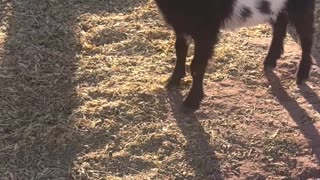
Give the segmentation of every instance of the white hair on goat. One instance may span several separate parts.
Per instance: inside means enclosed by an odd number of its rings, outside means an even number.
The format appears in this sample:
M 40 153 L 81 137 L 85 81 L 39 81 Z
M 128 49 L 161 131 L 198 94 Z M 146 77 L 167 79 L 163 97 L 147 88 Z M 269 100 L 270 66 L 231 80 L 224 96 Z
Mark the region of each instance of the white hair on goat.
M 232 14 L 230 18 L 226 19 L 223 27 L 225 29 L 234 29 L 240 27 L 247 27 L 256 25 L 261 24 L 268 23 L 276 21 L 278 14 L 285 8 L 285 4 L 286 4 L 288 0 L 236 0 L 235 4 L 234 5 Z

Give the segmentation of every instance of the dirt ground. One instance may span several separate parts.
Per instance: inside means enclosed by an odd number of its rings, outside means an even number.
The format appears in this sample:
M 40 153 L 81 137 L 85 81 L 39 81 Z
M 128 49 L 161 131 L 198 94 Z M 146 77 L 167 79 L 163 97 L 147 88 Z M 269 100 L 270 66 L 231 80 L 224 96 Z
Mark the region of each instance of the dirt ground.
M 290 36 L 286 39 L 285 52 L 275 71 L 263 74 L 262 63 L 269 46 L 271 33 L 269 26 L 259 26 L 251 28 L 242 28 L 235 32 L 223 32 L 214 56 L 210 62 L 205 79 L 205 97 L 200 110 L 193 114 L 185 115 L 178 110 L 191 84 L 191 76 L 185 78 L 180 89 L 169 91 L 164 88 L 174 66 L 175 58 L 173 46 L 174 36 L 161 19 L 152 0 L 68 0 L 38 0 L 20 1 L 2 0 L 0 4 L 0 179 L 176 179 L 256 179 L 313 179 L 320 178 L 320 70 L 318 66 L 320 62 L 320 1 L 317 1 L 316 28 L 314 55 L 315 60 L 310 79 L 306 84 L 298 87 L 295 84 L 295 74 L 301 54 L 300 47 Z M 188 67 L 192 56 L 192 46 L 188 58 Z

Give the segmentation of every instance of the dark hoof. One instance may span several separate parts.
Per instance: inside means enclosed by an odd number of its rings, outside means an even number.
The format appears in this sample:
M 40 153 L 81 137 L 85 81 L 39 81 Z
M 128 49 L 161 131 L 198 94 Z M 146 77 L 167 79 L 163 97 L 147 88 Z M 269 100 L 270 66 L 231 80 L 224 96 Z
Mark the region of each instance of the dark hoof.
M 189 95 L 184 101 L 182 105 L 183 107 L 183 111 L 186 112 L 194 112 L 198 109 L 200 108 L 200 104 L 203 96 L 199 96 L 199 98 L 191 98 Z
M 175 80 L 171 80 L 167 83 L 166 88 L 169 89 L 174 89 L 180 86 L 180 79 L 179 81 Z
M 187 106 L 183 103 L 180 108 L 180 111 L 185 114 L 190 114 L 194 113 L 197 109 L 198 108 L 192 108 Z
M 276 64 L 271 64 L 265 63 L 264 66 L 264 71 L 267 72 L 273 71 L 276 67 Z
M 267 72 L 271 72 L 277 67 L 273 66 L 264 66 L 264 71 Z
M 301 77 L 303 78 L 297 77 L 296 79 L 296 83 L 297 85 L 301 85 L 305 84 L 305 83 L 308 79 L 308 77 Z
M 167 89 L 174 89 L 180 86 L 181 79 L 186 75 L 182 75 L 184 76 L 172 76 L 170 77 L 166 86 Z
M 297 75 L 296 76 L 296 83 L 297 85 L 301 85 L 305 83 L 309 78 L 309 73 L 305 73 L 302 71 L 298 71 Z

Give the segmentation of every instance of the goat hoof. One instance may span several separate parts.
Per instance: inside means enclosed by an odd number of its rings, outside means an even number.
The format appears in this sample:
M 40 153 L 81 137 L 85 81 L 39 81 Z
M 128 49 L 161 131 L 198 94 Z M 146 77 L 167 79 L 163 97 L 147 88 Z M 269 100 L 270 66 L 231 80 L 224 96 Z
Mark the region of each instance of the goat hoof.
M 167 89 L 174 89 L 179 87 L 180 86 L 180 82 L 177 82 L 169 81 L 166 86 Z
M 274 64 L 270 65 L 272 64 L 264 64 L 264 70 L 265 72 L 269 72 L 273 71 L 276 67 L 276 65 Z
M 297 85 L 301 85 L 305 83 L 309 78 L 309 73 L 300 73 L 300 70 L 297 74 L 296 79 L 296 83 Z
M 297 77 L 296 82 L 297 85 L 301 85 L 305 84 L 305 83 L 308 79 L 308 77 Z
M 171 77 L 168 82 L 166 86 L 167 89 L 173 89 L 179 87 L 180 85 L 181 78 L 175 78 Z
M 197 109 L 198 108 L 193 108 L 189 107 L 184 104 L 183 103 L 180 109 L 181 112 L 185 114 L 190 114 L 194 113 Z
M 301 85 L 306 84 L 304 83 L 308 80 L 304 79 L 297 78 L 296 83 L 297 85 Z
M 187 97 L 184 101 L 182 105 L 182 111 L 185 113 L 195 112 L 198 108 L 199 110 L 201 100 L 197 100 Z

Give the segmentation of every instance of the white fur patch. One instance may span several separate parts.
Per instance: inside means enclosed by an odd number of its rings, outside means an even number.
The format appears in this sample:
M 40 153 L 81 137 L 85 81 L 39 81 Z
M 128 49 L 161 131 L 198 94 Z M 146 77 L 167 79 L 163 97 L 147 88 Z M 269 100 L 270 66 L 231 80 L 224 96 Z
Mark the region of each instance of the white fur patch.
M 232 16 L 228 19 L 226 19 L 224 25 L 224 29 L 233 29 L 241 27 L 255 26 L 256 25 L 268 23 L 271 21 L 276 21 L 278 15 L 285 7 L 285 5 L 288 0 L 236 0 Z M 270 5 L 269 7 L 270 7 L 271 12 L 270 14 L 262 13 L 260 9 L 259 8 L 259 4 L 263 1 L 268 1 Z M 244 19 L 241 13 L 243 9 L 243 7 L 245 7 L 249 9 L 252 14 L 250 14 L 249 18 Z

